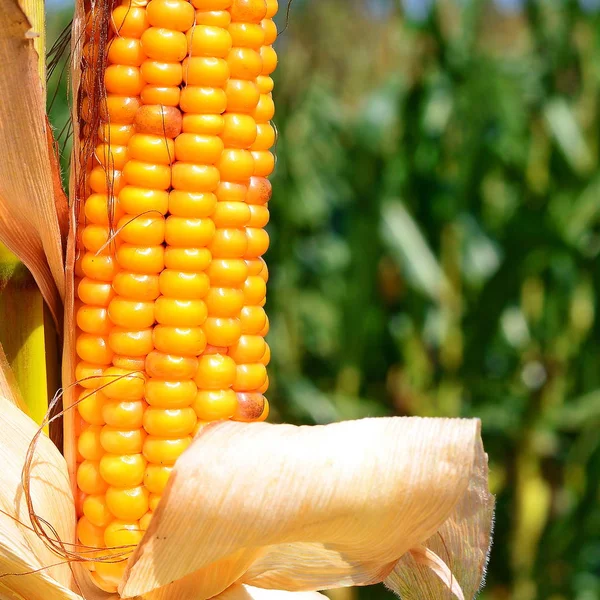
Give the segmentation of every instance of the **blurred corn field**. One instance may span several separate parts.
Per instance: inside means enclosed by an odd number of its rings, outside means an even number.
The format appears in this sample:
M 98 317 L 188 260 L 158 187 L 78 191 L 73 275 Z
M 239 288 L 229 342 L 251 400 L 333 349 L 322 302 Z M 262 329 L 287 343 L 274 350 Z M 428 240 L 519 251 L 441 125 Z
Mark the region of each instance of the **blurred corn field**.
M 439 0 L 295 0 L 278 47 L 280 61 L 276 79 L 277 166 L 272 204 L 269 299 L 273 419 L 311 424 L 378 415 L 473 416 L 481 417 L 498 501 L 495 537 L 484 600 L 599 600 L 600 592 L 600 321 L 596 319 L 600 290 L 600 2 Z M 68 108 L 65 77 L 57 66 L 48 85 L 52 119 L 64 142 Z M 50 4 L 49 41 L 57 38 L 70 19 L 71 7 Z M 385 597 L 384 589 L 360 590 L 362 600 Z M 285 25 L 285 3 L 281 0 L 280 31 Z

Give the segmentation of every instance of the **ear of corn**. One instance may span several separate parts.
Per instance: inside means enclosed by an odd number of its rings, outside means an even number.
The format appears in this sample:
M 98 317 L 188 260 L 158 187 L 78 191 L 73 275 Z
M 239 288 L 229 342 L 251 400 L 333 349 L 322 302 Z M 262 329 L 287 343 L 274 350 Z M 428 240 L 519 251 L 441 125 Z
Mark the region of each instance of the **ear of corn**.
M 249 421 L 266 419 L 269 350 L 264 338 L 269 329 L 264 307 L 268 272 L 262 256 L 267 249 L 268 202 L 271 191 L 267 178 L 275 167 L 271 147 L 275 141 L 271 74 L 277 64 L 274 50 L 277 0 L 127 0 L 113 10 L 104 83 L 106 95 L 98 131 L 92 131 L 93 71 L 83 69 L 82 135 L 94 137 L 95 155 L 86 167 L 87 190 L 79 220 L 77 273 L 77 378 L 80 385 L 77 428 L 78 539 L 83 546 L 108 549 L 137 544 L 148 526 L 174 464 L 205 422 L 223 419 Z M 124 570 L 125 560 L 88 562 L 93 578 L 102 589 L 114 592 Z M 92 26 L 83 55 L 91 59 L 98 52 Z

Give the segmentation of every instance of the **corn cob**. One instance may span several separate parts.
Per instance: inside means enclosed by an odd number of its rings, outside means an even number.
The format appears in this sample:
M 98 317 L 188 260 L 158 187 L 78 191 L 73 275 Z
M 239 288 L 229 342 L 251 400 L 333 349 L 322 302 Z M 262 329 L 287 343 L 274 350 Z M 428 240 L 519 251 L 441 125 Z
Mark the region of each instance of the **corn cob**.
M 273 155 L 268 151 L 274 141 L 271 73 L 277 64 L 274 52 L 276 0 L 126 0 L 112 11 L 99 130 L 93 131 L 94 70 L 90 68 L 100 51 L 90 27 L 84 53 L 81 111 L 83 138 L 97 140 L 93 158 L 86 165 L 86 195 L 78 221 L 76 378 L 79 384 L 77 440 L 78 541 L 105 556 L 115 548 L 137 544 L 148 526 L 174 464 L 204 422 L 221 419 L 262 420 L 268 415 L 266 366 L 270 354 L 264 339 L 269 327 L 264 310 L 267 270 L 261 257 L 268 247 L 267 224 Z M 114 593 L 125 567 L 126 555 L 118 551 L 113 560 L 91 560 L 87 564 L 98 587 Z

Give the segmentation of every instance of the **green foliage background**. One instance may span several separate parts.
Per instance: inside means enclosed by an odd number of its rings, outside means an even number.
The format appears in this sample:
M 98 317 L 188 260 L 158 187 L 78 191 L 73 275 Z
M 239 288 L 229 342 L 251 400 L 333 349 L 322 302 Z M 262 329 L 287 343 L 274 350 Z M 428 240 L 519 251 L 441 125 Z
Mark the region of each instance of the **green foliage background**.
M 506 11 L 485 0 L 439 1 L 423 19 L 412 22 L 392 0 L 295 0 L 278 44 L 280 62 L 276 77 L 276 122 L 279 132 L 268 260 L 271 274 L 269 300 L 273 418 L 312 423 L 381 415 L 480 416 L 498 502 L 494 545 L 483 600 L 600 600 L 600 324 L 596 316 L 600 294 L 600 18 L 571 1 L 539 0 Z M 68 116 L 64 77 L 58 86 L 58 68 L 50 85 L 53 121 L 59 131 Z M 69 21 L 71 9 L 48 7 L 51 40 Z M 354 591 L 364 600 L 389 594 L 382 589 Z

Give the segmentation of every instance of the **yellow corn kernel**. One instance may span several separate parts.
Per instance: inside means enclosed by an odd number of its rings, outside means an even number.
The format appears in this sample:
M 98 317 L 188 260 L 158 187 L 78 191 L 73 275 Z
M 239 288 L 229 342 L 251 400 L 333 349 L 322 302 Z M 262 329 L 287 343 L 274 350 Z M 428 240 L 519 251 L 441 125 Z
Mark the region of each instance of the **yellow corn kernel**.
M 225 390 L 200 390 L 197 394 L 192 407 L 199 419 L 209 421 L 228 419 L 234 415 L 237 407 L 237 397 L 235 392 L 229 388 Z
M 242 79 L 229 79 L 225 87 L 225 93 L 227 96 L 227 111 L 234 113 L 244 113 L 253 114 L 260 102 L 261 95 L 255 82 Z
M 253 115 L 257 122 L 267 122 L 273 119 L 275 110 L 273 101 L 270 95 L 265 94 L 261 94 L 260 99 L 257 106 L 253 113 Z
M 261 21 L 261 26 L 265 34 L 265 39 L 264 41 L 265 45 L 272 45 L 276 40 L 278 34 L 277 27 L 274 21 L 270 18 L 266 18 Z
M 109 42 L 107 55 L 109 64 L 118 64 L 139 67 L 146 58 L 139 39 L 124 37 L 115 37 Z
M 148 434 L 155 436 L 160 436 L 172 438 L 189 435 L 193 430 L 196 423 L 196 415 L 193 409 L 188 407 L 173 409 L 165 409 L 154 407 L 150 407 L 144 412 L 143 423 L 144 428 Z
M 204 134 L 207 135 L 220 135 L 224 126 L 223 116 L 219 114 L 184 114 L 182 121 L 182 128 L 184 132 Z
M 172 184 L 175 189 L 188 192 L 211 192 L 215 190 L 218 185 L 220 177 L 220 173 L 218 169 L 211 165 L 207 165 L 179 162 L 173 165 L 172 170 Z
M 266 317 L 264 326 L 258 334 L 264 337 L 266 337 L 267 336 L 269 331 L 270 325 L 268 317 Z
M 143 534 L 137 521 L 128 521 L 116 520 L 107 526 L 104 532 L 104 542 L 107 548 L 115 548 L 115 554 L 125 553 L 128 550 L 132 550 L 141 541 Z
M 268 94 L 272 92 L 274 88 L 274 82 L 272 78 L 268 76 L 262 75 L 256 78 L 257 86 L 261 94 Z
M 108 66 L 105 71 L 104 81 L 106 89 L 109 94 L 116 94 L 126 96 L 138 96 L 144 85 L 144 81 L 139 68 L 127 65 L 120 65 L 114 64 Z
M 244 261 L 239 259 L 225 258 L 214 258 L 206 270 L 207 275 L 210 277 L 210 281 L 213 285 L 221 287 L 240 287 L 245 281 L 248 274 L 248 267 Z
M 75 375 L 77 383 L 89 393 L 89 390 L 98 387 L 101 382 L 105 368 L 104 366 L 85 362 L 83 361 L 78 361 L 76 367 L 76 371 Z
M 141 37 L 142 47 L 145 53 L 150 58 L 170 62 L 181 62 L 187 54 L 188 48 L 188 44 L 184 33 L 161 27 L 150 27 L 144 31 Z
M 146 468 L 146 471 L 144 477 L 144 484 L 150 493 L 161 495 L 165 488 L 173 467 L 169 465 L 159 465 L 150 463 Z
M 213 87 L 222 87 L 226 82 L 230 74 L 228 62 L 222 58 L 218 58 L 214 56 L 192 56 L 185 59 L 182 64 L 183 74 L 183 79 L 187 85 Z M 262 58 L 261 60 L 261 71 L 262 69 Z
M 150 327 L 154 324 L 154 303 L 147 301 L 140 301 L 116 296 L 109 305 L 108 310 L 110 318 L 114 324 L 123 327 L 129 327 L 137 329 L 142 329 Z
M 244 283 L 243 292 L 245 305 L 257 305 L 265 299 L 266 295 L 266 284 L 263 278 L 259 276 L 249 276 Z
M 183 79 L 182 65 L 179 63 L 165 62 L 154 60 L 145 60 L 140 67 L 141 73 L 146 83 L 159 86 L 179 86 Z
M 100 472 L 99 461 L 84 460 L 78 467 L 77 472 L 77 484 L 79 489 L 86 494 L 93 495 L 103 494 L 108 487 Z
M 125 430 L 132 430 L 142 427 L 143 421 L 143 416 L 146 403 L 139 400 L 124 400 L 122 401 L 107 401 L 103 407 L 102 415 L 106 423 L 113 427 Z
M 141 105 L 139 97 L 135 96 L 107 95 L 104 105 L 101 105 L 100 112 L 103 119 L 112 123 L 119 124 L 129 125 L 133 123 L 137 111 Z M 115 188 L 120 178 L 120 172 L 116 171 L 113 176 L 114 178 Z M 94 188 L 90 178 L 90 187 Z M 118 190 L 115 190 L 115 194 Z
M 105 421 L 102 415 L 102 409 L 107 399 L 101 391 L 91 391 L 85 388 L 79 396 L 77 403 L 77 410 L 86 423 L 93 425 L 103 425 Z M 100 382 L 99 378 L 94 381 L 93 387 L 97 387 Z
M 232 20 L 237 21 L 241 21 L 253 23 L 260 23 L 265 17 L 267 13 L 267 5 L 266 0 L 233 0 L 230 10 Z
M 101 429 L 100 440 L 103 450 L 108 453 L 122 455 L 138 454 L 142 452 L 143 444 L 146 435 L 145 431 L 141 428 L 142 416 L 140 415 L 139 420 L 140 426 L 132 429 L 127 429 L 125 425 L 121 425 L 117 427 L 110 425 L 106 425 Z
M 169 247 L 165 249 L 165 265 L 167 269 L 177 272 L 181 271 L 186 272 L 203 271 L 209 266 L 211 259 L 211 255 L 209 250 L 205 248 L 179 248 Z
M 184 32 L 191 28 L 194 23 L 195 17 L 195 12 L 193 7 L 187 1 L 181 0 L 151 0 L 147 6 L 147 15 L 150 25 L 174 30 Z
M 107 398 L 131 401 L 139 400 L 143 397 L 145 378 L 143 374 L 113 367 L 110 367 L 104 371 L 102 382 L 102 392 Z
M 238 317 L 244 304 L 244 292 L 238 289 L 232 288 L 211 287 L 205 298 L 206 306 L 209 314 L 214 317 Z
M 87 278 L 99 281 L 110 282 L 119 270 L 119 265 L 113 256 L 105 255 L 98 255 L 86 252 L 82 260 L 82 268 L 83 272 Z
M 269 210 L 266 206 L 256 205 L 247 205 L 250 213 L 250 217 L 247 223 L 247 227 L 257 228 L 261 228 L 266 226 L 269 221 L 270 215 Z
M 116 562 L 95 562 L 95 573 L 91 574 L 96 576 L 94 579 L 99 588 L 110 593 L 115 593 L 119 584 L 123 577 L 127 564 L 125 557 L 124 559 Z
M 117 224 L 120 239 L 128 243 L 146 246 L 155 246 L 163 243 L 165 234 L 165 218 L 161 215 L 127 215 L 120 219 Z
M 206 273 L 200 272 L 189 272 L 177 271 L 170 269 L 166 269 L 159 275 L 159 285 L 161 293 L 165 296 L 173 298 L 186 299 L 198 299 L 204 297 L 208 291 L 210 286 L 210 281 Z
M 147 531 L 148 528 L 153 515 L 153 513 L 149 511 L 142 517 L 141 517 L 139 521 L 141 531 Z
M 187 39 L 189 54 L 194 57 L 199 56 L 205 56 L 221 58 L 226 58 L 232 46 L 232 37 L 228 31 L 220 27 L 204 25 L 197 25 L 188 31 L 186 35 Z
M 241 47 L 252 48 L 256 50 L 261 50 L 264 46 L 265 32 L 260 25 L 256 23 L 236 22 L 232 22 L 228 28 L 229 33 L 234 47 Z
M 113 366 L 118 368 L 123 369 L 130 371 L 143 371 L 145 367 L 145 362 L 144 357 L 139 357 L 115 355 L 112 362 Z
M 100 425 L 91 425 L 82 431 L 77 441 L 78 450 L 84 459 L 89 460 L 96 461 L 100 460 L 104 452 L 103 448 L 101 444 L 100 437 L 102 426 Z
M 240 337 L 243 332 L 240 319 L 236 318 L 231 318 L 211 317 L 209 316 L 205 322 L 203 328 L 207 343 L 213 346 L 224 347 L 231 346 L 238 342 Z
M 225 91 L 220 88 L 196 86 L 188 85 L 181 90 L 180 105 L 181 110 L 186 113 L 203 113 L 220 115 L 226 109 L 227 103 L 227 97 Z
M 123 5 L 115 8 L 112 14 L 112 18 L 111 22 L 113 29 L 120 37 L 129 38 L 140 38 L 149 26 L 149 24 L 145 9 L 136 7 Z
M 86 333 L 93 335 L 105 335 L 109 333 L 111 328 L 111 323 L 109 319 L 107 310 L 103 307 L 84 305 L 77 310 L 76 318 L 77 326 Z
M 86 496 L 83 502 L 83 513 L 90 523 L 99 528 L 105 528 L 114 518 L 107 505 L 105 495 L 90 495 Z M 103 543 L 103 536 L 102 538 L 102 545 Z
M 150 435 L 145 440 L 143 453 L 148 462 L 159 465 L 173 465 L 178 458 L 187 448 L 191 443 L 192 437 L 188 436 L 172 439 L 157 437 Z
M 206 336 L 202 328 L 198 327 L 194 327 L 184 328 L 168 326 L 159 324 L 155 326 L 153 333 L 154 344 L 156 349 L 167 354 L 180 354 L 184 356 L 197 356 L 201 354 L 206 346 L 207 340 Z
M 101 307 L 107 307 L 111 300 L 114 296 L 114 292 L 110 283 L 101 281 L 97 281 L 86 277 L 79 282 L 77 289 L 77 293 L 78 297 L 84 304 Z
M 218 354 L 211 354 L 200 357 L 197 373 L 194 380 L 200 389 L 219 390 L 228 388 L 232 386 L 236 377 L 236 365 L 234 360 L 229 356 Z
M 126 272 L 119 272 L 113 281 L 113 288 L 119 296 L 140 301 L 153 301 L 160 295 L 158 275 L 154 275 Z
M 145 398 L 149 405 L 159 408 L 169 409 L 182 408 L 190 406 L 194 399 L 197 392 L 197 387 L 193 380 L 172 380 L 152 379 L 147 380 Z
M 197 327 L 202 325 L 205 321 L 208 315 L 206 304 L 201 300 L 182 300 L 161 296 L 156 300 L 155 307 L 155 314 L 157 322 L 164 325 L 184 327 Z
M 267 319 L 266 314 L 263 308 L 258 306 L 244 306 L 240 314 L 240 318 L 242 333 L 253 335 L 258 335 L 266 325 Z
M 240 203 L 247 202 L 250 188 L 247 184 L 249 182 L 240 183 L 221 181 L 215 193 L 217 196 L 219 202 L 229 202 Z
M 211 216 L 217 203 L 217 199 L 214 193 L 210 192 L 191 192 L 176 190 L 172 190 L 169 195 L 168 209 L 172 216 L 187 217 L 202 218 Z
M 205 11 L 222 10 L 228 9 L 232 4 L 232 0 L 192 0 L 192 5 L 197 9 L 201 11 Z
M 142 483 L 146 462 L 142 454 L 124 455 L 116 455 L 106 453 L 101 459 L 99 463 L 99 471 L 104 481 L 109 485 L 119 487 L 133 487 Z
M 220 156 L 223 150 L 223 142 L 220 137 L 191 133 L 181 133 L 175 141 L 175 155 L 177 160 L 185 162 L 195 162 L 208 165 L 216 163 Z
M 114 252 L 114 248 L 119 246 L 119 240 L 115 239 L 108 226 L 90 224 L 85 227 L 81 233 L 81 241 L 86 250 L 92 253 L 101 254 L 109 254 Z
M 237 228 L 242 227 L 248 223 L 251 215 L 250 208 L 248 205 L 242 202 L 218 202 L 216 206 L 212 217 L 216 228 L 221 229 L 228 227 Z
M 149 503 L 149 494 L 143 485 L 126 488 L 109 487 L 106 492 L 106 503 L 110 511 L 117 519 L 121 519 L 125 521 L 134 521 L 139 519 L 148 511 Z
M 257 136 L 252 146 L 252 150 L 268 150 L 276 143 L 276 132 L 274 127 L 269 123 L 257 123 Z
M 100 164 L 106 167 L 121 170 L 124 166 L 129 158 L 127 146 L 123 145 L 118 145 L 114 144 L 99 144 L 95 150 L 94 155 Z
M 149 501 L 149 505 L 150 511 L 155 512 L 158 506 L 161 497 L 157 494 L 151 493 L 150 496 Z
M 229 12 L 224 10 L 203 11 L 199 10 L 196 13 L 196 24 L 200 25 L 200 24 L 204 25 L 227 28 L 231 21 L 231 16 Z
M 276 161 L 275 156 L 271 151 L 257 151 L 253 150 L 251 153 L 254 160 L 255 169 L 253 173 L 257 176 L 261 176 L 266 177 L 272 174 L 275 168 Z
M 275 71 L 278 62 L 277 55 L 274 49 L 270 46 L 263 46 L 260 50 L 261 57 L 263 62 L 263 66 L 262 75 L 269 75 Z M 267 119 L 261 119 L 261 121 L 265 122 L 271 119 L 272 115 Z
M 129 357 L 144 357 L 154 349 L 152 337 L 152 328 L 140 330 L 130 330 L 119 327 L 114 327 L 109 336 L 109 343 L 111 350 L 117 354 Z
M 149 377 L 164 378 L 172 377 L 171 378 L 180 380 L 193 378 L 197 370 L 198 363 L 196 358 L 184 356 L 166 354 L 156 351 L 152 351 L 146 358 L 146 370 Z
M 139 160 L 131 159 L 125 166 L 123 170 L 123 177 L 128 184 L 141 187 L 146 186 L 154 189 L 167 190 L 171 185 L 171 169 L 168 165 L 143 162 Z
M 214 257 L 225 258 L 238 258 L 243 256 L 247 251 L 248 242 L 245 230 L 240 228 L 217 229 L 208 247 Z
M 256 363 L 252 364 L 242 364 L 237 366 L 235 381 L 232 387 L 236 392 L 248 392 L 259 389 L 263 386 L 267 379 L 266 367 L 261 363 Z
M 123 216 L 123 212 L 119 205 L 118 200 L 114 199 L 111 200 L 107 194 L 103 193 L 95 193 L 89 196 L 85 202 L 84 209 L 85 215 L 88 221 L 95 224 L 108 226 L 111 221 L 115 221 Z
M 150 246 L 149 247 L 132 244 L 122 244 L 118 249 L 116 255 L 117 261 L 120 268 L 130 272 L 135 271 L 141 275 L 154 275 L 160 272 L 164 267 L 165 248 L 162 245 Z M 117 279 L 118 273 L 113 277 Z
M 237 343 L 229 349 L 228 355 L 238 364 L 245 364 L 259 362 L 264 355 L 265 354 L 267 345 L 263 337 L 255 335 L 242 335 Z
M 228 53 L 227 61 L 232 78 L 250 80 L 254 81 L 261 73 L 263 68 L 261 54 L 256 50 L 251 48 L 235 47 Z
M 128 151 L 131 158 L 149 163 L 157 163 L 165 165 L 169 165 L 173 162 L 175 155 L 175 143 L 168 137 L 141 133 L 136 133 L 130 139 L 128 143 Z M 153 190 L 143 190 L 153 196 L 160 192 L 162 201 L 167 193 L 161 190 Z M 135 206 L 135 210 L 128 210 L 132 214 L 141 214 L 144 212 L 139 206 Z M 127 186 L 119 193 L 119 198 L 123 197 L 123 192 L 129 186 Z
M 268 344 L 266 344 L 265 353 L 264 351 L 263 355 L 260 360 L 261 363 L 266 366 L 270 363 L 271 355 L 271 353 L 270 348 Z
M 141 99 L 144 104 L 148 104 L 161 105 L 171 107 L 176 107 L 180 104 L 181 90 L 178 86 L 168 86 L 146 85 L 141 92 Z
M 238 148 L 245 149 L 249 148 L 255 144 L 257 137 L 258 129 L 257 124 L 253 117 L 249 115 L 232 112 L 228 112 L 224 117 L 224 128 L 221 137 L 225 145 L 229 148 Z
M 126 213 L 135 214 L 151 213 L 164 215 L 169 209 L 169 193 L 165 191 L 133 186 L 126 186 L 119 192 L 119 203 L 121 207 Z M 140 139 L 144 134 L 135 134 L 136 140 L 132 145 L 137 153 L 137 145 Z M 164 144 L 165 140 L 163 138 L 159 138 Z M 157 136 L 147 136 L 150 137 L 159 137 Z M 166 141 L 172 142 L 171 139 Z
M 219 170 L 221 174 L 221 178 L 226 181 L 237 182 L 245 182 L 254 174 L 254 159 L 250 151 L 238 148 L 229 148 L 222 153 L 217 164 Z
M 86 547 L 84 550 L 88 548 L 100 548 L 104 547 L 104 528 L 94 525 L 88 518 L 84 516 L 78 522 L 76 531 L 78 540 Z

